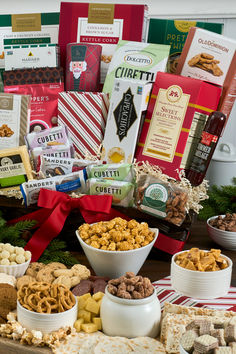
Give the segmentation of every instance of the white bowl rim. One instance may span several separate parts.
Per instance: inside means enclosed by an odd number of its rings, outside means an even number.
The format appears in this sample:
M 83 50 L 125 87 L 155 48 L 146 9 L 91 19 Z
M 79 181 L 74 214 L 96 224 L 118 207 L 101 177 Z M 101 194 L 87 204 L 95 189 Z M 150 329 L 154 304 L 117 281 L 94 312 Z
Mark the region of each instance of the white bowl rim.
M 109 286 L 107 285 L 105 289 L 105 294 L 116 302 L 121 303 L 125 305 L 141 305 L 149 302 L 156 297 L 157 297 L 158 300 L 156 288 L 155 288 L 152 283 L 153 290 L 154 289 L 153 293 L 149 296 L 141 299 L 125 299 L 114 295 L 109 292 L 107 288 Z
M 32 315 L 32 314 L 37 316 L 40 317 L 42 316 L 42 318 L 47 316 L 48 319 L 51 316 L 60 315 L 61 318 L 63 315 L 63 314 L 67 313 L 75 308 L 76 305 L 77 307 L 78 300 L 77 302 L 77 297 L 73 294 L 75 298 L 75 305 L 71 308 L 65 311 L 56 313 L 40 313 L 32 311 L 31 311 L 27 309 L 21 305 L 18 299 L 17 300 L 17 307 L 19 306 L 20 309 L 24 311 L 28 314 Z
M 236 232 L 232 231 L 222 230 L 211 225 L 210 225 L 209 221 L 213 219 L 215 219 L 219 216 L 225 217 L 225 215 L 215 215 L 217 216 L 213 216 L 207 219 L 207 223 L 208 227 L 212 228 L 214 230 L 218 230 L 216 231 L 227 233 L 233 235 L 231 234 L 236 234 Z
M 76 234 L 80 242 L 90 249 L 95 250 L 102 253 L 113 254 L 126 254 L 130 252 L 131 253 L 135 252 L 139 252 L 139 251 L 149 247 L 153 245 L 155 242 L 159 234 L 159 229 L 157 228 L 148 228 L 152 231 L 155 232 L 155 236 L 153 240 L 148 244 L 139 248 L 131 250 L 117 251 L 113 251 L 98 249 L 89 245 L 85 242 L 82 239 L 79 234 L 79 232 L 80 231 L 76 230 Z
M 30 259 L 25 262 L 18 264 L 12 265 L 8 264 L 10 265 L 1 265 L 0 263 L 0 270 L 1 268 L 2 267 L 7 267 L 14 268 L 15 267 L 16 268 L 20 266 L 26 265 L 26 264 L 30 263 L 32 257 L 30 257 Z
M 176 267 L 182 270 L 189 271 L 187 272 L 192 272 L 194 274 L 198 273 L 199 274 L 206 274 L 202 276 L 205 276 L 213 273 L 215 274 L 217 272 L 228 272 L 226 271 L 230 268 L 232 268 L 233 264 L 232 260 L 228 257 L 226 255 L 222 254 L 220 255 L 223 257 L 227 260 L 228 264 L 228 267 L 225 268 L 220 270 L 214 271 L 204 271 L 192 270 L 181 267 L 175 262 L 175 257 L 180 254 L 186 252 L 190 251 L 188 250 L 184 250 L 177 253 L 172 256 L 171 264 L 175 264 Z M 209 252 L 209 250 L 208 250 L 202 250 L 200 251 Z

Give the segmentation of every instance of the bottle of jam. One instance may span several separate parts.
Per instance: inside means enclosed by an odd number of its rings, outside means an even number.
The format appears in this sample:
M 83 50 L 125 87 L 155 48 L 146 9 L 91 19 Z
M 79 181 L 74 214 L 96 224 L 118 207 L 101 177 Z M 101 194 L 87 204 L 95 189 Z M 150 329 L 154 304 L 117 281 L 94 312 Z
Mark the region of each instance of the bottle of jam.
M 213 154 L 222 131 L 226 120 L 226 116 L 222 112 L 214 111 L 209 116 L 206 123 L 204 128 L 190 167 L 187 173 L 187 177 L 193 186 L 198 186 L 202 182 L 204 178 L 209 164 Z

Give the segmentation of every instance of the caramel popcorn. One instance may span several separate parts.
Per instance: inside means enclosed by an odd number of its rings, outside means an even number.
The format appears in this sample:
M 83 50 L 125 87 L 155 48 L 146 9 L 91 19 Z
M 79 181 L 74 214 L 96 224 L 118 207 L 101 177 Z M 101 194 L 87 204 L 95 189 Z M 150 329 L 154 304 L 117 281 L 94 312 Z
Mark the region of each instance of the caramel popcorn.
M 228 267 L 228 263 L 225 258 L 221 256 L 221 250 L 217 249 L 211 249 L 210 251 L 206 251 L 200 250 L 197 248 L 191 248 L 189 251 L 183 252 L 176 256 L 175 261 L 177 265 L 186 269 L 200 271 L 215 271 L 224 269 Z
M 154 240 L 155 233 L 150 230 L 147 223 L 145 222 L 140 223 L 133 219 L 129 221 L 118 217 L 108 221 L 102 221 L 92 225 L 86 224 L 81 225 L 78 230 L 81 238 L 84 242 L 93 247 L 98 249 L 114 251 L 126 251 L 144 247 Z

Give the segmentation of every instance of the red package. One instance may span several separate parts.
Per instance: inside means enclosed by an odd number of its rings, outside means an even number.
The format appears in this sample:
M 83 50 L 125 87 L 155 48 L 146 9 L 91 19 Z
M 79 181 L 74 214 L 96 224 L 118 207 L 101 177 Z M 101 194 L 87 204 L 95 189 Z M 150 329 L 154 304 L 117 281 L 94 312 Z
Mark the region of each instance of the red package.
M 60 12 L 59 35 L 59 41 L 61 56 L 61 64 L 64 68 L 66 61 L 66 47 L 68 43 L 98 44 L 102 46 L 101 67 L 101 77 L 100 82 L 103 83 L 113 54 L 119 39 L 135 41 L 145 41 L 147 18 L 147 5 L 121 4 L 111 4 L 71 2 L 61 2 Z
M 64 91 L 64 87 L 63 68 L 55 68 L 45 67 L 47 68 L 27 69 L 21 69 L 10 71 L 6 71 L 3 73 L 4 83 L 4 92 L 28 95 L 32 95 L 31 96 L 30 131 L 47 129 L 57 125 L 58 103 L 58 93 Z
M 66 73 L 66 91 L 78 91 L 95 92 L 99 90 L 100 72 L 100 64 L 102 47 L 99 45 L 85 44 L 73 43 L 67 45 Z
M 211 112 L 217 109 L 221 93 L 221 88 L 217 86 L 204 82 L 200 80 L 167 73 L 158 72 L 156 78 L 153 88 L 151 97 L 135 155 L 136 161 L 149 161 L 151 164 L 159 166 L 166 175 L 179 179 L 178 169 L 182 169 L 187 170 L 192 158 L 197 144 L 194 140 L 198 141 L 197 135 L 204 127 L 203 123 Z M 189 138 L 192 139 L 189 143 Z M 196 129 L 191 131 L 194 127 Z

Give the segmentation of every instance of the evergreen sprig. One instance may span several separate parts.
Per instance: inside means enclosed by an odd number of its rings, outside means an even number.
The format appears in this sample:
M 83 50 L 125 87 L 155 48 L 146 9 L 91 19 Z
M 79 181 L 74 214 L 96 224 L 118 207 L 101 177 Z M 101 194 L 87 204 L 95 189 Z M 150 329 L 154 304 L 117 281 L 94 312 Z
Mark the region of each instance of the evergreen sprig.
M 199 219 L 205 220 L 212 216 L 229 213 L 236 213 L 236 176 L 233 180 L 233 185 L 228 185 L 219 187 L 215 185 L 208 191 L 209 199 L 205 200 L 202 204 L 203 208 L 199 214 Z
M 0 243 L 9 243 L 15 246 L 24 247 L 27 243 L 22 237 L 23 232 L 31 229 L 37 222 L 33 220 L 20 221 L 14 225 L 8 226 L 6 220 L 3 218 L 1 210 L 0 212 Z M 75 259 L 69 251 L 66 251 L 67 246 L 66 242 L 57 238 L 51 241 L 47 248 L 43 253 L 38 262 L 46 263 L 55 262 L 59 262 L 63 263 L 68 266 L 71 266 L 79 262 Z

